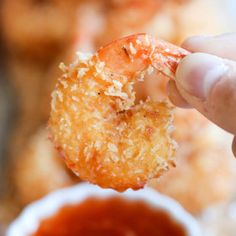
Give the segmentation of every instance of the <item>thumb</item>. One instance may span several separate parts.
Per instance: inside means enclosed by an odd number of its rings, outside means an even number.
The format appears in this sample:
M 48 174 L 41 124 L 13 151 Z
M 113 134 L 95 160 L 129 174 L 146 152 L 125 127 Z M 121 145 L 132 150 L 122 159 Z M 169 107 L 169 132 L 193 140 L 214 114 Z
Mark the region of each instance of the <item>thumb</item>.
M 187 56 L 182 60 L 177 69 L 176 76 L 176 85 L 180 93 L 187 102 L 194 107 L 209 119 L 219 126 L 235 135 L 236 133 L 236 62 L 232 61 L 208 54 L 202 53 L 194 53 Z

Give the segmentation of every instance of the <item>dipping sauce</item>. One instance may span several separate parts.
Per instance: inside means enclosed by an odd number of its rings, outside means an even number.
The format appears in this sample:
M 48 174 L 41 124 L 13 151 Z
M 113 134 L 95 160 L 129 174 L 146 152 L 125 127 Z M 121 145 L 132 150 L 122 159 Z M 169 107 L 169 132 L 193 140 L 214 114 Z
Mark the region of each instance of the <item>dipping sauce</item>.
M 32 235 L 34 236 L 109 236 L 183 236 L 187 236 L 186 232 L 182 226 L 169 216 L 169 214 L 162 210 L 155 209 L 140 200 L 125 200 L 121 198 L 113 198 L 100 199 L 92 198 L 88 199 L 81 203 L 76 205 L 69 205 L 62 208 L 54 215 L 51 218 L 45 219 L 41 222 L 37 232 Z

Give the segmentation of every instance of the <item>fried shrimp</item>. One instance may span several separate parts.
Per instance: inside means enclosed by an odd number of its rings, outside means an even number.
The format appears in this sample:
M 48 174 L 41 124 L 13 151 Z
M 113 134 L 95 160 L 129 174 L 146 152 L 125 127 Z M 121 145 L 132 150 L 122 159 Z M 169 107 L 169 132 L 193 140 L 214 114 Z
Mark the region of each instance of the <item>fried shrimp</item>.
M 134 83 L 144 79 L 145 73 L 151 73 L 154 68 L 172 79 L 178 63 L 188 52 L 175 46 L 145 34 L 137 34 L 117 40 L 102 48 L 92 56 L 86 58 L 79 54 L 77 60 L 68 67 L 62 66 L 64 73 L 58 82 L 52 96 L 52 107 L 49 125 L 53 141 L 65 160 L 67 166 L 83 179 L 107 188 L 107 187 L 122 191 L 128 188 L 137 189 L 142 188 L 149 179 L 158 177 L 174 165 L 174 156 L 176 145 L 171 137 L 172 123 L 172 108 L 165 102 L 153 102 L 149 99 L 145 102 L 135 103 L 135 93 L 133 89 Z
M 54 58 L 54 56 L 64 48 L 67 44 L 71 43 L 75 34 L 76 27 L 75 23 L 76 15 L 76 7 L 80 1 L 76 0 L 77 1 L 72 0 L 68 1 L 60 0 L 3 0 L 1 6 L 2 17 L 1 18 L 1 34 L 6 43 L 7 49 L 14 55 L 27 56 L 31 58 L 39 59 L 43 61 Z

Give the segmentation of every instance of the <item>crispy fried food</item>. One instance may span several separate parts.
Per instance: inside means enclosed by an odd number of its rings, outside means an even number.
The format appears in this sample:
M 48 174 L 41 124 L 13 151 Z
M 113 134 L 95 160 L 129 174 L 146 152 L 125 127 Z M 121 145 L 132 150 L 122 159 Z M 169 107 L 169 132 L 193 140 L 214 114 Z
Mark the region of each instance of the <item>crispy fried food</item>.
M 19 1 L 11 0 L 3 0 L 2 9 L 2 30 L 3 36 L 7 44 L 9 50 L 14 54 L 20 54 L 25 56 L 36 57 L 45 60 L 49 59 L 49 54 L 53 56 L 67 44 L 71 42 L 74 36 L 76 24 L 76 4 L 76 0 L 65 1 L 63 0 L 17 0 Z
M 18 160 L 15 164 L 14 173 L 14 182 L 16 189 L 17 199 L 21 205 L 23 205 L 38 199 L 43 196 L 56 189 L 71 185 L 76 182 L 77 182 L 73 176 L 69 173 L 65 167 L 63 162 L 53 147 L 51 143 L 48 139 L 48 133 L 45 128 L 41 128 L 33 135 L 29 141 L 25 146 L 24 151 L 18 156 Z
M 169 77 L 173 77 L 177 64 L 188 52 L 168 43 L 144 34 L 138 34 L 117 40 L 102 48 L 93 56 L 86 59 L 80 58 L 68 67 L 63 66 L 64 74 L 59 80 L 55 90 L 52 95 L 52 108 L 49 124 L 53 140 L 57 148 L 64 157 L 68 167 L 83 179 L 104 187 L 109 187 L 121 191 L 130 188 L 137 189 L 143 187 L 147 180 L 157 177 L 174 165 L 175 142 L 171 139 L 172 121 L 172 114 L 170 106 L 164 102 L 153 102 L 148 100 L 135 106 L 135 94 L 133 90 L 133 84 L 144 77 L 146 73 L 150 73 L 154 68 Z

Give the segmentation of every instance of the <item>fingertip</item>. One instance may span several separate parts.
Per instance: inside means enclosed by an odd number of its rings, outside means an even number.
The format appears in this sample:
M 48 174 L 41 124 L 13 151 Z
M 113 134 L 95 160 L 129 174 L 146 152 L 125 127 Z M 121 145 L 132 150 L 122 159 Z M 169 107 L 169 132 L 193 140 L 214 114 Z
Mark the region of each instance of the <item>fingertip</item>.
M 232 60 L 236 60 L 236 46 L 235 42 L 236 38 L 236 33 L 226 33 L 228 34 L 215 35 L 217 36 L 209 35 L 194 36 L 188 38 L 183 42 L 182 47 L 192 52 L 203 52 L 207 53 Z
M 170 80 L 167 85 L 167 93 L 171 102 L 176 106 L 183 108 L 192 108 L 188 102 L 181 96 L 178 90 L 174 81 L 172 80 Z
M 202 100 L 206 99 L 213 86 L 220 80 L 226 71 L 226 67 L 222 59 L 213 55 L 202 53 L 192 53 L 184 58 L 179 64 L 177 68 L 176 75 L 176 81 L 189 95 L 193 96 Z

